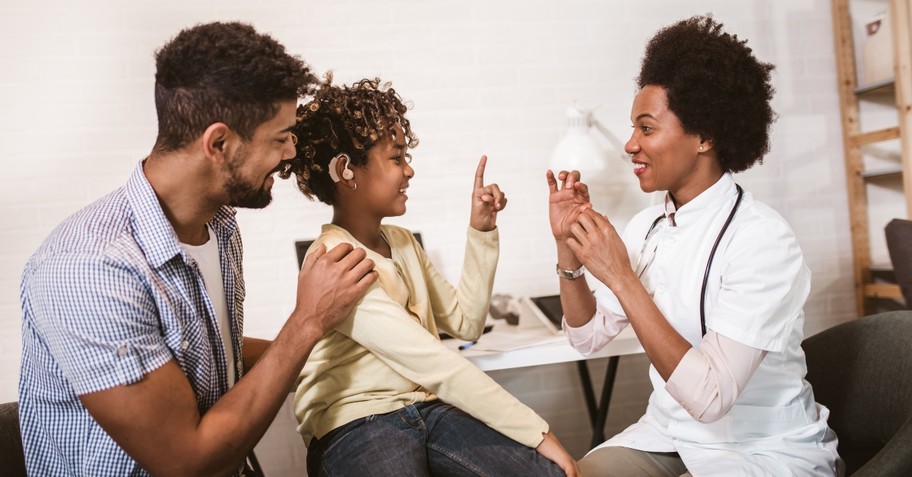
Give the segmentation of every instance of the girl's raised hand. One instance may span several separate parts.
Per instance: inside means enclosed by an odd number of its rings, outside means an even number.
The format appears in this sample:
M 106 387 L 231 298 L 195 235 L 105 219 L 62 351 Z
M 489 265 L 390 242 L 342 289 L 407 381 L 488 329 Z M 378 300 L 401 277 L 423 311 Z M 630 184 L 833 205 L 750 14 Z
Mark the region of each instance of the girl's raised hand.
M 505 208 L 508 200 L 497 184 L 484 185 L 484 174 L 487 158 L 484 154 L 481 157 L 476 170 L 472 195 L 472 202 L 470 218 L 470 226 L 475 229 L 481 231 L 488 231 L 493 230 L 496 226 L 497 213 Z

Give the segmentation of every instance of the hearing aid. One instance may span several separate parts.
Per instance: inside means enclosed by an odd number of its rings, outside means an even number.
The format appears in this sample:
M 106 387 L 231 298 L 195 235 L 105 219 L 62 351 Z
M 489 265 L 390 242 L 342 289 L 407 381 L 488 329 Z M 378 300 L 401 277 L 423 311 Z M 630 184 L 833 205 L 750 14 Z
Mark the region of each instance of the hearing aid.
M 333 182 L 339 182 L 343 179 L 350 180 L 354 178 L 354 172 L 349 168 L 350 158 L 346 153 L 340 153 L 340 154 L 332 158 L 328 165 L 329 174 Z M 339 176 L 336 170 L 336 164 L 341 159 L 345 160 L 343 167 L 341 178 Z

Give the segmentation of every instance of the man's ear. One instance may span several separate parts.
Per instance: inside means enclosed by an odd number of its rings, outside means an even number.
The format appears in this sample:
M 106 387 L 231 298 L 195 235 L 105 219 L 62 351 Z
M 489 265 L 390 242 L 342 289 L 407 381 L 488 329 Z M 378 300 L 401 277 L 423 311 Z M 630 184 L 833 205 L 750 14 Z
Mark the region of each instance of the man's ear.
M 221 162 L 227 155 L 229 142 L 235 135 L 225 123 L 218 122 L 210 125 L 204 132 L 202 138 L 203 151 L 207 159 L 214 161 Z

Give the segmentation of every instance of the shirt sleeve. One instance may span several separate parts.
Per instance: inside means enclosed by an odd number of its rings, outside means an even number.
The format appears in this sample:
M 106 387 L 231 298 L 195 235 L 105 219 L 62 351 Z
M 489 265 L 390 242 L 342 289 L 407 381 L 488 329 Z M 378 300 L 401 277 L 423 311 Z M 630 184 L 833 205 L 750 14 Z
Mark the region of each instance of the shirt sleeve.
M 805 264 L 795 236 L 783 219 L 757 211 L 758 218 L 737 229 L 725 253 L 725 258 L 717 262 L 722 270 L 719 290 L 709 289 L 707 301 L 713 304 L 707 320 L 707 327 L 722 335 L 751 347 L 779 353 L 785 349 L 792 329 L 801 319 L 803 306 L 810 290 L 810 273 Z
M 694 347 L 687 351 L 670 377 L 665 387 L 668 392 L 695 420 L 705 423 L 715 422 L 728 413 L 734 403 L 766 355 L 766 351 L 750 347 L 710 330 L 703 339 L 699 347 Z
M 359 343 L 397 373 L 509 437 L 529 447 L 535 447 L 541 442 L 543 433 L 548 431 L 548 426 L 537 414 L 508 393 L 487 375 L 463 357 L 448 348 L 421 326 L 399 305 L 390 299 L 382 289 L 374 284 L 353 315 L 335 329 Z
M 445 346 L 400 305 L 393 300 L 378 284 L 373 284 L 352 315 L 336 327 L 337 331 L 356 341 L 401 376 L 476 418 L 497 431 L 522 444 L 533 448 L 538 446 L 549 428 L 546 422 L 532 410 L 517 400 L 480 369 L 454 351 Z M 433 309 L 449 311 L 443 315 L 454 324 L 453 331 L 472 328 L 466 316 L 481 310 L 482 324 L 490 297 L 491 283 L 471 284 L 466 281 L 482 282 L 493 279 L 493 270 L 489 273 L 473 269 L 486 261 L 473 256 L 474 247 L 469 245 L 460 288 L 452 292 L 455 300 L 444 299 L 440 283 L 433 285 L 437 302 Z M 478 287 L 487 295 L 472 295 L 472 290 Z M 407 273 L 424 273 L 419 270 Z
M 570 343 L 575 349 L 585 356 L 589 355 L 602 349 L 616 337 L 629 323 L 615 295 L 603 284 L 599 284 L 595 290 L 596 306 L 596 311 L 592 319 L 582 326 L 574 328 L 569 325 L 564 318 L 562 322 L 562 328 Z
M 571 345 L 584 356 L 588 356 L 602 349 L 609 343 L 626 327 L 628 323 L 625 317 L 597 308 L 596 312 L 592 319 L 584 325 L 575 328 L 570 326 L 564 318 L 562 322 L 562 327 Z
M 467 240 L 461 277 L 458 287 L 454 288 L 437 270 L 423 253 L 421 256 L 430 302 L 436 325 L 443 331 L 457 338 L 470 341 L 478 339 L 482 335 L 491 299 L 496 268 L 499 256 L 499 233 L 496 229 L 486 232 L 481 232 L 469 227 L 467 231 Z
M 61 253 L 47 258 L 34 270 L 23 290 L 26 300 L 26 313 L 62 372 L 77 394 L 81 395 L 135 382 L 173 358 L 162 337 L 154 300 L 140 274 L 129 265 L 98 254 Z

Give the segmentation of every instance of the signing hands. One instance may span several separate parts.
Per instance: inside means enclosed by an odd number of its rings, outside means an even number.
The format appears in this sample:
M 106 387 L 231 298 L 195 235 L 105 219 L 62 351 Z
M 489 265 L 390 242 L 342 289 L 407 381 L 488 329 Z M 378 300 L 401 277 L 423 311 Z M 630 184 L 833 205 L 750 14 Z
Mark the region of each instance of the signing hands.
M 625 245 L 616 230 L 607 217 L 595 211 L 590 208 L 580 213 L 573 223 L 569 225 L 569 236 L 565 243 L 585 267 L 587 271 L 617 293 L 619 287 L 625 279 L 637 280 L 632 269 Z
M 472 201 L 470 219 L 470 225 L 473 229 L 484 232 L 493 230 L 496 226 L 497 213 L 505 208 L 508 200 L 497 184 L 484 185 L 484 174 L 487 158 L 484 154 L 481 157 L 476 170 L 472 195 Z
M 576 171 L 560 171 L 556 178 L 552 171 L 548 170 L 546 175 L 549 188 L 549 217 L 553 235 L 558 242 L 565 242 L 570 236 L 570 226 L 575 222 L 582 212 L 592 207 L 587 185 L 580 181 L 580 173 Z M 558 189 L 558 182 L 562 185 Z

